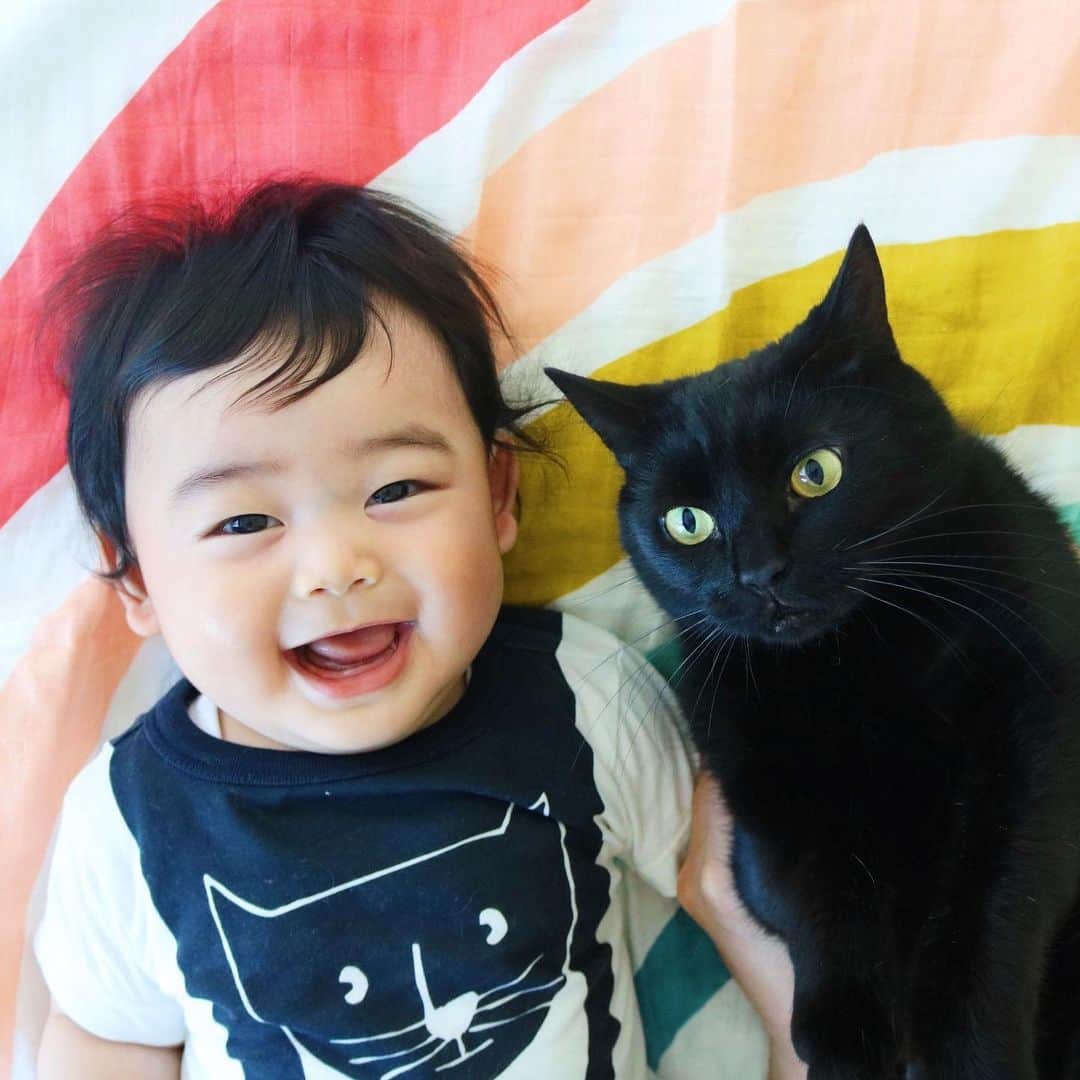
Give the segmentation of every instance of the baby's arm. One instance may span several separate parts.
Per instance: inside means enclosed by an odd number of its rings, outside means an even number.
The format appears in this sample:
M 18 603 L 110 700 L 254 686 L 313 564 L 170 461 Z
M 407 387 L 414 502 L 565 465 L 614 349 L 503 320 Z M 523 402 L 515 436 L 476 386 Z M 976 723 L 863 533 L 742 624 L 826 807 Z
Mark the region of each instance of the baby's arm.
M 51 995 L 51 1007 L 38 1055 L 41 1078 L 123 1077 L 178 1080 L 181 1044 L 186 1034 L 182 1006 L 165 985 L 174 985 L 175 945 L 153 905 L 141 873 L 138 847 L 114 800 L 110 779 L 111 747 L 106 746 L 77 776 L 65 797 L 49 869 L 43 915 L 34 937 L 34 952 Z
M 157 1047 L 106 1040 L 93 1035 L 77 1025 L 53 1006 L 46 1023 L 38 1057 L 38 1080 L 70 1080 L 73 1076 L 85 1080 L 179 1080 L 181 1065 L 181 1047 Z
M 770 1042 L 769 1080 L 804 1080 L 808 1072 L 791 1045 L 790 1030 L 794 975 L 787 949 L 779 939 L 769 935 L 753 920 L 737 896 L 730 868 L 731 818 L 714 782 L 704 775 L 698 779 L 694 793 L 691 838 L 687 856 L 678 877 L 679 902 L 712 939 L 728 967 L 762 1019 Z

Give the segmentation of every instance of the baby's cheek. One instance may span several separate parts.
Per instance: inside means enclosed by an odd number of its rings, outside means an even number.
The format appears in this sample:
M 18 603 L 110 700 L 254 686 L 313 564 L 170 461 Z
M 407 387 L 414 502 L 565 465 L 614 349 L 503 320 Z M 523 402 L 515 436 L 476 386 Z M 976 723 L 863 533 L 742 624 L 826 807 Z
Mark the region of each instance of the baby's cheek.
M 217 582 L 204 584 L 197 595 L 188 594 L 186 604 L 193 613 L 189 621 L 190 631 L 201 643 L 201 647 L 221 650 L 222 654 L 251 653 L 269 649 L 277 650 L 279 638 L 278 628 L 279 614 L 267 590 L 256 588 L 237 588 L 236 583 Z

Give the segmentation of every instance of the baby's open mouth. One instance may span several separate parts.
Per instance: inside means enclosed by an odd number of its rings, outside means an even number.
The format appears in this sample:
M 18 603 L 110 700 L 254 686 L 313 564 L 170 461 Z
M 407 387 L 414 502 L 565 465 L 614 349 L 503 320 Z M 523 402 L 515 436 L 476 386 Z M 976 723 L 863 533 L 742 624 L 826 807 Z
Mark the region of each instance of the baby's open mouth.
M 324 677 L 338 673 L 352 673 L 359 669 L 376 665 L 393 654 L 400 643 L 402 624 L 379 624 L 315 640 L 295 648 L 292 652 L 299 666 L 313 669 Z
M 378 690 L 396 679 L 405 661 L 406 649 L 414 624 L 409 622 L 370 625 L 347 632 L 313 640 L 287 651 L 285 655 L 289 663 L 307 682 L 330 696 L 339 699 Z

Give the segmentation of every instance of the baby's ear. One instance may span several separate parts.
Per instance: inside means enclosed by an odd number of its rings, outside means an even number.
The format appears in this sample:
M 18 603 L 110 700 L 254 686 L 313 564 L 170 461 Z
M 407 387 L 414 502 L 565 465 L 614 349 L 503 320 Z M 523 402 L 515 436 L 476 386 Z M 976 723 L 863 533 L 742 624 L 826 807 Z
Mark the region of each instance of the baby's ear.
M 147 592 L 141 572 L 137 566 L 133 566 L 122 578 L 114 580 L 116 591 L 124 610 L 127 623 L 132 631 L 139 636 L 149 638 L 160 633 L 160 628 L 152 602 Z M 102 572 L 109 573 L 116 569 L 119 561 L 115 547 L 109 539 L 98 532 L 97 536 Z
M 500 550 L 504 555 L 511 550 L 517 538 L 518 526 L 515 511 L 520 475 L 519 463 L 513 451 L 505 446 L 495 445 L 491 454 L 489 465 L 489 478 L 495 527 Z

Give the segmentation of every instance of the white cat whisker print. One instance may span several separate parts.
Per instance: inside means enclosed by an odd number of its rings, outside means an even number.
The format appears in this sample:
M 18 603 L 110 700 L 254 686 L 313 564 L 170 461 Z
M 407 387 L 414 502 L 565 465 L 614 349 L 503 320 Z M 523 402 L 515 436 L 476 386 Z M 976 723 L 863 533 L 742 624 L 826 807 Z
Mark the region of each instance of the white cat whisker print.
M 436 1067 L 438 1072 L 453 1068 L 491 1046 L 495 1040 L 489 1039 L 467 1051 L 463 1039 L 465 1034 L 483 1031 L 509 1024 L 529 1014 L 549 1008 L 551 998 L 512 1016 L 480 1024 L 473 1024 L 478 1013 L 492 1010 L 523 996 L 557 988 L 565 981 L 563 976 L 508 994 L 489 1004 L 480 1004 L 489 996 L 500 993 L 525 979 L 542 958 L 537 955 L 516 979 L 480 993 L 469 991 L 438 1007 L 431 1000 L 424 971 L 421 946 L 413 942 L 412 949 L 415 982 L 424 1010 L 424 1019 L 400 1031 L 357 1038 L 333 1040 L 338 1045 L 354 1045 L 378 1041 L 422 1028 L 428 1029 L 429 1037 L 411 1047 L 385 1054 L 348 1059 L 350 1064 L 361 1065 L 397 1058 L 423 1049 L 437 1042 L 435 1049 L 419 1060 L 383 1074 L 381 1080 L 389 1080 L 413 1069 L 436 1055 L 450 1043 L 455 1043 L 459 1052 L 459 1057 Z
M 375 1076 L 387 1080 L 409 1073 L 410 1079 L 455 1069 L 482 1054 L 484 1075 L 497 1076 L 531 1042 L 568 974 L 570 945 L 577 914 L 563 825 L 550 817 L 548 799 L 542 794 L 528 809 L 510 804 L 497 825 L 313 893 L 271 907 L 241 896 L 207 873 L 203 879 L 208 904 L 242 1008 L 257 1022 L 277 1025 L 295 1048 L 306 1080 Z M 547 846 L 551 864 L 562 866 L 561 879 L 537 890 L 529 872 L 539 851 Z M 315 1002 L 303 1027 L 284 1019 L 296 1017 L 295 1000 Z M 446 896 L 460 897 L 459 906 L 446 906 Z M 428 897 L 439 898 L 439 909 L 428 908 Z M 413 1014 L 416 1020 L 401 1027 L 401 1018 Z M 426 946 L 425 932 L 439 948 Z

